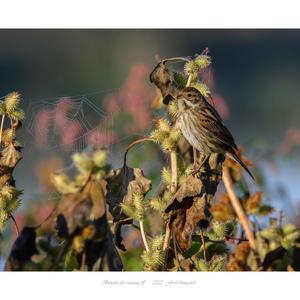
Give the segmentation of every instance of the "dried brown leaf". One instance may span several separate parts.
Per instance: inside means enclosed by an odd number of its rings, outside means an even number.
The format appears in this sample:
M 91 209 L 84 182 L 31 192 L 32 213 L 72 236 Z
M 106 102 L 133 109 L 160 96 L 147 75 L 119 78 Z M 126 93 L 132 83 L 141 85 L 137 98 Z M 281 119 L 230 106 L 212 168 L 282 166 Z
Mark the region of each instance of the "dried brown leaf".
M 172 78 L 170 73 L 164 62 L 159 62 L 150 75 L 150 82 L 155 84 L 158 89 L 160 90 L 163 97 L 163 103 L 167 105 L 171 100 L 173 100 L 177 91 L 175 87 L 173 86 L 172 82 Z
M 5 166 L 12 168 L 15 167 L 18 162 L 22 157 L 20 152 L 14 147 L 13 143 L 10 143 L 9 145 L 2 150 L 1 154 L 0 165 Z
M 151 181 L 144 176 L 142 170 L 138 168 L 130 168 L 126 164 L 121 168 L 113 171 L 113 175 L 107 179 L 107 189 L 106 200 L 109 206 L 109 210 L 113 217 L 114 221 L 117 221 L 125 217 L 121 209 L 120 204 L 123 203 L 131 205 L 133 202 L 133 197 L 135 194 L 144 195 L 151 189 Z

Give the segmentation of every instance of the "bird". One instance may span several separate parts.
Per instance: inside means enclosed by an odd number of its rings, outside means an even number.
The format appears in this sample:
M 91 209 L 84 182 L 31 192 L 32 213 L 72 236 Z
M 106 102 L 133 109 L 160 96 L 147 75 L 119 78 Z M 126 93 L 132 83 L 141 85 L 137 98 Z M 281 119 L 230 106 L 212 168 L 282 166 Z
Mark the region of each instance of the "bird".
M 255 180 L 253 175 L 237 154 L 237 146 L 232 135 L 224 123 L 222 119 L 216 110 L 196 88 L 192 87 L 187 87 L 178 93 L 176 97 L 178 108 L 178 124 L 181 131 L 186 140 L 195 148 L 207 158 L 211 153 L 220 153 L 231 158 L 241 165 L 253 180 Z

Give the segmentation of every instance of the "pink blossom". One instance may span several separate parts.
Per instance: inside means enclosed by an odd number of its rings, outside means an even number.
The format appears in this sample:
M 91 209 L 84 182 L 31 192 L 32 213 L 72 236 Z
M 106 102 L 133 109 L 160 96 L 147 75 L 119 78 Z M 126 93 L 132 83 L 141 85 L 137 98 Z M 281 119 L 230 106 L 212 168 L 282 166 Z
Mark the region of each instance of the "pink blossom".
M 35 118 L 34 125 L 36 143 L 39 148 L 46 148 L 48 145 L 49 129 L 51 121 L 52 115 L 52 111 L 48 109 L 41 109 L 43 110 L 39 111 Z
M 72 107 L 72 103 L 70 99 L 68 98 L 61 98 L 57 104 L 54 110 L 54 122 L 57 129 L 62 130 L 66 125 L 68 121 L 67 114 L 67 113 Z
M 68 124 L 65 126 L 60 135 L 60 143 L 64 150 L 72 150 L 75 144 L 77 139 L 81 137 L 80 136 L 83 132 L 83 130 L 81 126 L 78 122 L 72 121 L 68 121 Z
M 101 128 L 95 128 L 95 129 L 89 132 L 87 136 L 87 143 L 90 145 L 98 147 L 106 146 L 111 144 L 116 140 L 117 136 L 115 133 L 111 132 L 108 131 Z
M 211 104 L 215 106 L 216 109 L 220 115 L 223 119 L 227 119 L 229 117 L 230 113 L 229 108 L 225 100 L 221 95 L 217 94 L 213 94 Z

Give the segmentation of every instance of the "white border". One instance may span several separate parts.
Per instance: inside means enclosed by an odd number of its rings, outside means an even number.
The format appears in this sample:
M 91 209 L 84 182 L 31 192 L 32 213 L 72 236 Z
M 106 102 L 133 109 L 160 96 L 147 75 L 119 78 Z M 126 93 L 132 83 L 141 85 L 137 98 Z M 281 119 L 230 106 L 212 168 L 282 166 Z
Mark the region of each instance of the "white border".
M 5 28 L 118 28 L 287 28 L 300 27 L 298 0 L 251 0 L 246 1 L 240 0 L 191 0 L 187 1 L 179 0 L 166 1 L 156 0 L 75 0 L 11 0 L 0 2 L 0 27 Z
M 131 299 L 138 299 L 142 300 L 151 299 L 179 299 L 183 300 L 190 299 L 212 299 L 229 300 L 241 299 L 245 300 L 268 299 L 297 299 L 299 292 L 299 273 L 291 272 L 269 272 L 219 272 L 215 273 L 197 272 L 178 273 L 172 272 L 167 273 L 163 272 L 150 273 L 128 272 L 124 273 L 118 272 L 40 272 L 4 272 L 0 273 L 1 299 L 6 299 L 5 295 L 11 299 L 33 300 L 38 299 L 70 299 L 74 300 L 97 299 L 112 299 L 116 300 Z M 183 282 L 195 282 L 195 284 L 183 284 Z M 163 283 L 160 285 L 153 285 L 157 281 Z M 132 284 L 132 282 L 140 282 L 140 284 Z M 103 283 L 107 281 L 111 283 Z

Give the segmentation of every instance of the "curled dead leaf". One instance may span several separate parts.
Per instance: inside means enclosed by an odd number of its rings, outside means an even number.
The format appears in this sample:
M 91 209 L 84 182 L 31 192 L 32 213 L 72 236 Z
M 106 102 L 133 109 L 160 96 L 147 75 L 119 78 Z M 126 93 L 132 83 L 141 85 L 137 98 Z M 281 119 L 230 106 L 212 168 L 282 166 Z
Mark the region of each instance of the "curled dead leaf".
M 107 179 L 107 189 L 106 200 L 109 206 L 109 210 L 113 217 L 114 221 L 117 221 L 124 218 L 125 216 L 121 209 L 120 203 L 130 204 L 129 205 L 133 204 L 133 196 L 136 194 L 141 195 L 145 195 L 151 188 L 151 181 L 144 176 L 142 170 L 138 168 L 130 168 L 126 164 L 121 168 L 113 171 L 113 175 Z
M 163 97 L 163 103 L 167 105 L 170 101 L 174 99 L 177 91 L 173 84 L 172 78 L 168 69 L 165 64 L 165 62 L 159 62 L 150 75 L 150 82 L 155 84 L 158 89 L 160 90 Z
M 10 143 L 9 145 L 2 150 L 1 155 L 0 161 L 0 165 L 12 168 L 14 168 L 22 157 L 20 151 L 17 150 L 13 144 L 14 143 Z

